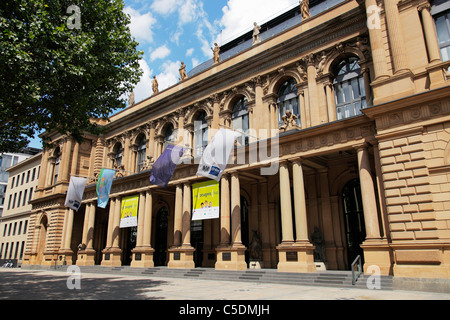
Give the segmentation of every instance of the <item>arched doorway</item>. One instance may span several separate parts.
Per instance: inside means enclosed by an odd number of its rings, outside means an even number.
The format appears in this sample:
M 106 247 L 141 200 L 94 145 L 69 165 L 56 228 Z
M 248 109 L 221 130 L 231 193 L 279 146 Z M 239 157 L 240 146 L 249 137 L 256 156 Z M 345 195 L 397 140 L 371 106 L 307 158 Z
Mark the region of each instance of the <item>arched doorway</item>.
M 167 258 L 167 243 L 168 221 L 168 210 L 166 207 L 162 207 L 158 212 L 156 216 L 155 234 L 154 257 L 154 266 L 165 266 Z
M 353 262 L 359 254 L 362 258 L 362 262 L 364 262 L 364 258 L 363 251 L 360 245 L 362 244 L 366 237 L 366 234 L 363 208 L 361 194 L 360 183 L 359 179 L 353 179 L 344 186 L 342 194 L 343 200 L 343 207 L 347 247 L 348 267 L 350 267 L 352 262 Z
M 122 265 L 130 265 L 132 260 L 132 250 L 136 247 L 137 233 L 137 227 L 128 227 L 130 228 L 125 228 L 121 229 L 121 237 L 122 247 L 121 245 L 122 253 Z

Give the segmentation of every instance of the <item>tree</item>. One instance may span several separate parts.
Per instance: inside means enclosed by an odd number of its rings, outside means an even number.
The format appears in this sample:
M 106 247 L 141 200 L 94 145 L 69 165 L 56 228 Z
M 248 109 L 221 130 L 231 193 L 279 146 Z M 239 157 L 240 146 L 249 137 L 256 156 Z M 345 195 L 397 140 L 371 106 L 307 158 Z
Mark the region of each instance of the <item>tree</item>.
M 122 0 L 80 0 L 76 1 L 54 0 L 1 0 L 0 5 L 0 152 L 15 152 L 26 146 L 35 133 L 41 131 L 56 132 L 71 136 L 77 141 L 81 141 L 85 132 L 99 134 L 104 128 L 91 119 L 107 119 L 111 112 L 126 105 L 126 93 L 130 92 L 139 81 L 142 72 L 138 64 L 144 52 L 137 50 L 138 44 L 131 35 L 129 29 L 130 17 L 123 12 L 124 5 Z

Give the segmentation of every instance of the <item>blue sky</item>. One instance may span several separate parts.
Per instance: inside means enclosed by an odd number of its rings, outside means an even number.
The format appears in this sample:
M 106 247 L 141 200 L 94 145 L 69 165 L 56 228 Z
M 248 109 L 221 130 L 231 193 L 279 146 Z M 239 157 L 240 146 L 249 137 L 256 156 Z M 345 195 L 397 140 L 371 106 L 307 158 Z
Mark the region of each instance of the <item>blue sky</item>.
M 221 45 L 253 29 L 253 22 L 261 24 L 294 7 L 299 5 L 299 0 L 158 0 L 124 0 L 125 6 L 124 11 L 131 16 L 130 32 L 139 43 L 139 49 L 145 52 L 140 64 L 144 72 L 140 82 L 134 90 L 136 102 L 144 100 L 152 94 L 151 86 L 153 75 L 157 77 L 161 91 L 179 82 L 179 68 L 182 60 L 186 65 L 186 71 L 188 72 L 197 65 L 212 58 L 211 48 L 215 42 Z M 43 147 L 39 138 L 38 138 L 31 141 L 30 146 L 39 148 Z

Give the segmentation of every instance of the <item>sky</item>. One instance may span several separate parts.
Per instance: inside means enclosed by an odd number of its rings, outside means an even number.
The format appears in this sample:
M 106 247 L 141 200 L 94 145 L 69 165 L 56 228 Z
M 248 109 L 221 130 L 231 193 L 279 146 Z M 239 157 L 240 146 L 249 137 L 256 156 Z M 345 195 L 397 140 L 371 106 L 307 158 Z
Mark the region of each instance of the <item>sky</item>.
M 187 73 L 196 66 L 212 58 L 211 48 L 216 41 L 220 46 L 253 29 L 253 23 L 262 24 L 290 9 L 299 5 L 299 0 L 155 0 L 124 0 L 125 6 L 124 11 L 131 16 L 130 30 L 132 35 L 139 43 L 138 49 L 145 53 L 139 63 L 144 72 L 138 84 L 134 90 L 136 103 L 146 99 L 152 95 L 152 77 L 156 76 L 161 91 L 176 84 L 179 80 L 179 67 L 183 61 L 186 65 Z M 40 139 L 36 138 L 31 141 L 30 146 L 40 148 L 42 147 Z

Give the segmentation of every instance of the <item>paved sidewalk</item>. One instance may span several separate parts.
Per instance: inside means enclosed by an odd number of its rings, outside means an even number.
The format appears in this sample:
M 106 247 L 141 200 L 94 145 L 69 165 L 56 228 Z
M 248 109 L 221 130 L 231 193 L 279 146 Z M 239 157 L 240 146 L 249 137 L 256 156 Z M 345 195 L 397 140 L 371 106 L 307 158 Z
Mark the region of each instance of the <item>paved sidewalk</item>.
M 242 282 L 200 280 L 194 279 L 154 278 L 147 276 L 111 275 L 82 273 L 79 278 L 80 289 L 69 289 L 68 284 L 72 287 L 77 284 L 76 275 L 62 271 L 36 271 L 17 269 L 0 269 L 0 300 L 8 299 L 21 300 L 254 300 L 396 300 L 450 300 L 450 294 L 426 292 L 396 290 L 392 291 L 304 286 Z

